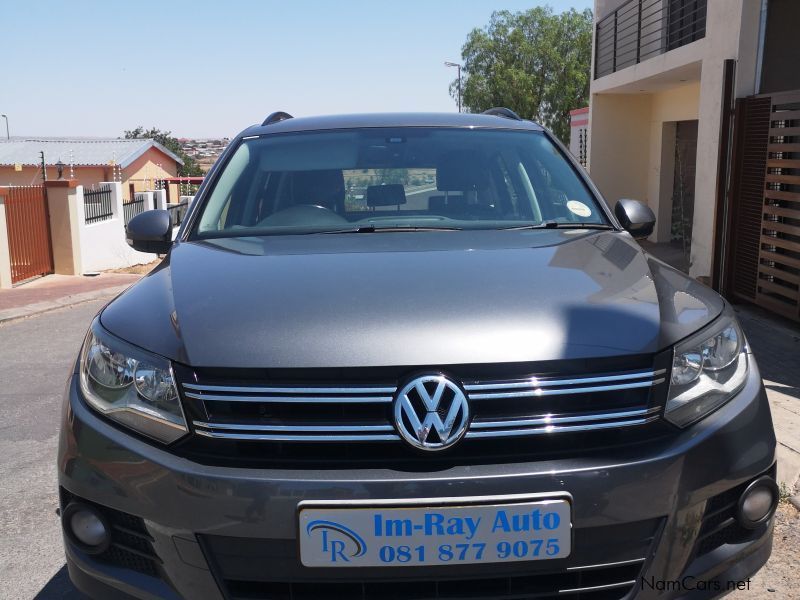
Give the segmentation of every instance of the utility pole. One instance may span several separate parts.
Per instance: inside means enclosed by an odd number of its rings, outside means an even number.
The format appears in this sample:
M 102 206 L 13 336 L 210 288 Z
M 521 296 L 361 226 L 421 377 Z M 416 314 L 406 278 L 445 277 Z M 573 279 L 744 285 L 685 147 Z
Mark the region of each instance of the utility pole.
M 43 182 L 47 181 L 45 157 L 44 151 L 40 151 L 42 173 L 42 175 Z
M 458 112 L 461 113 L 462 111 L 462 91 L 461 68 L 461 64 L 447 61 L 443 64 L 448 67 L 457 67 L 457 86 L 458 94 L 457 98 L 458 106 Z

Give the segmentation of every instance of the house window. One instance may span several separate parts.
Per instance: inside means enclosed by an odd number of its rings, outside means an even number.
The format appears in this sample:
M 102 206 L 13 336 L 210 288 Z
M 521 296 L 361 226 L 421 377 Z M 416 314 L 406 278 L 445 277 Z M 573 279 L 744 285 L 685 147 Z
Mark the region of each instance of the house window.
M 703 38 L 705 35 L 707 0 L 668 0 L 667 50 L 671 50 Z

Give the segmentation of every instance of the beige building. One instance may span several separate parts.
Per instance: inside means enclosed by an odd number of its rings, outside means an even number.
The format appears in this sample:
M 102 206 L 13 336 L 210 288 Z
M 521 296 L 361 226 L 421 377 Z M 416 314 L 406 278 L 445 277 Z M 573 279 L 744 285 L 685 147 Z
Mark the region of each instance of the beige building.
M 58 179 L 57 163 L 62 163 L 63 179 L 71 179 L 88 189 L 102 182 L 121 182 L 124 196 L 128 200 L 131 184 L 137 192 L 155 189 L 159 180 L 176 176 L 182 160 L 162 145 L 151 139 L 100 139 L 30 138 L 0 139 L 0 186 L 36 185 L 42 182 L 41 152 L 44 152 L 47 180 Z M 174 191 L 176 199 L 178 194 L 177 186 Z
M 798 88 L 796 26 L 800 24 L 800 3 L 795 0 L 596 0 L 590 109 L 588 169 L 609 203 L 624 197 L 644 200 L 657 215 L 657 228 L 649 241 L 659 244 L 654 251 L 701 280 L 715 281 L 715 249 L 723 229 L 719 211 L 729 184 L 735 99 Z

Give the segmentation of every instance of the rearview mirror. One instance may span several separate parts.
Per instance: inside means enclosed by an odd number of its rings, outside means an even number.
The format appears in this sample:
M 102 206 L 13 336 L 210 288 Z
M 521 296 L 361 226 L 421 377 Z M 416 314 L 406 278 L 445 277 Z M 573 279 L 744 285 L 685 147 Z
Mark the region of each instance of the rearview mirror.
M 615 205 L 614 212 L 616 217 L 624 229 L 628 231 L 634 238 L 639 239 L 648 237 L 653 232 L 656 222 L 656 218 L 652 210 L 645 204 L 639 201 L 631 199 L 621 199 Z
M 126 242 L 135 250 L 147 253 L 166 254 L 172 245 L 172 217 L 169 211 L 160 209 L 146 211 L 132 218 L 126 227 Z
M 379 185 L 368 186 L 366 191 L 367 205 L 369 207 L 399 206 L 406 204 L 407 201 L 403 184 L 385 184 Z

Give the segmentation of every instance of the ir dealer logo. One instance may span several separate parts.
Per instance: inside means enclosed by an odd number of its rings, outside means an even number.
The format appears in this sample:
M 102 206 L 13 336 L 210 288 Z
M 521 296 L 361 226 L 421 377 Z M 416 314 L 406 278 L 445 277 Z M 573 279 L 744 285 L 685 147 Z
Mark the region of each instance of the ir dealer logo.
M 319 532 L 322 553 L 329 555 L 331 563 L 340 562 L 350 562 L 350 558 L 357 558 L 363 556 L 367 550 L 367 546 L 362 537 L 350 528 L 336 522 L 325 520 L 315 520 L 307 524 L 306 532 L 310 538 L 315 531 Z

